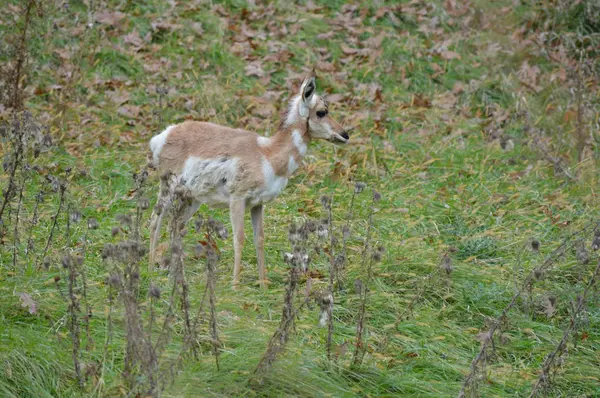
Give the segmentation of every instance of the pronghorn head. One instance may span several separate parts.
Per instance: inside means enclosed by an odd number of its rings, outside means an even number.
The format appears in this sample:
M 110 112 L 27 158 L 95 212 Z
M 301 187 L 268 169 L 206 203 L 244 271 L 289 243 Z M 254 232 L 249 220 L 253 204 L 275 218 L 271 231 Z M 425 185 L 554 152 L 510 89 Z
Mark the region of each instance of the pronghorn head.
M 311 75 L 305 78 L 301 86 L 300 93 L 292 102 L 291 110 L 289 110 L 287 124 L 290 125 L 299 122 L 306 123 L 308 135 L 312 138 L 319 139 L 324 139 L 328 141 L 341 144 L 345 144 L 349 139 L 348 131 L 330 116 L 328 109 L 328 105 L 324 99 L 316 93 L 316 77 L 313 72 Z

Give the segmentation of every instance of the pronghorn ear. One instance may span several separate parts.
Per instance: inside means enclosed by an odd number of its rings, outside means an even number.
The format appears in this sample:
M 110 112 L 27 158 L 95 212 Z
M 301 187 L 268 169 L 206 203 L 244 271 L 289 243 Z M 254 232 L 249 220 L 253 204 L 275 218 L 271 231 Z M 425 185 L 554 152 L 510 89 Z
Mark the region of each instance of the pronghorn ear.
M 303 101 L 308 105 L 310 102 L 316 90 L 316 78 L 313 74 L 304 80 L 301 87 L 301 93 Z
M 304 118 L 309 117 L 311 100 L 315 94 L 316 88 L 316 77 L 312 74 L 304 80 L 301 87 L 301 96 L 302 100 L 300 104 L 299 111 L 300 116 Z

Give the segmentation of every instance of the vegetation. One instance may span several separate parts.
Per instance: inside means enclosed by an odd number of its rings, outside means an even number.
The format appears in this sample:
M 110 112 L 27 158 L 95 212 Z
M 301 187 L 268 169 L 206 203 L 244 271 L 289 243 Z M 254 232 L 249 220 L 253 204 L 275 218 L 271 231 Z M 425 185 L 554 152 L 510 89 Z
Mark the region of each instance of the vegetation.
M 599 388 L 600 312 L 597 285 L 600 271 L 599 144 L 600 8 L 594 0 L 466 0 L 346 2 L 332 1 L 267 2 L 234 0 L 173 2 L 10 0 L 0 10 L 0 130 L 3 165 L 0 219 L 0 395 L 10 397 L 89 396 L 595 396 Z M 295 92 L 303 75 L 315 68 L 320 92 L 327 94 L 332 115 L 354 129 L 347 147 L 313 142 L 308 157 L 281 196 L 266 208 L 265 225 L 268 290 L 257 287 L 253 245 L 246 243 L 241 287 L 232 291 L 230 280 L 234 252 L 228 234 L 228 213 L 203 207 L 190 225 L 179 223 L 188 192 L 146 166 L 149 139 L 167 126 L 187 119 L 208 120 L 272 135 L 288 95 Z M 167 199 L 174 203 L 161 245 L 162 268 L 147 269 L 148 226 L 152 209 L 158 211 Z

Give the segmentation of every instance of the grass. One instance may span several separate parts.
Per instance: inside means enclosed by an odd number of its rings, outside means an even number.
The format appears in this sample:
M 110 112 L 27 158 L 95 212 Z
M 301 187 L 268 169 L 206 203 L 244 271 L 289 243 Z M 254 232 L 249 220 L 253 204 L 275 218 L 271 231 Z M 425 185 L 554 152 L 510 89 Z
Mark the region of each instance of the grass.
M 547 129 L 566 158 L 576 163 L 569 144 L 574 126 L 563 115 L 570 105 L 567 83 L 549 77 L 560 68 L 542 55 L 539 49 L 514 35 L 533 11 L 525 2 L 511 12 L 513 1 L 473 1 L 474 11 L 455 17 L 439 1 L 416 7 L 428 11 L 424 17 L 408 10 L 374 20 L 377 9 L 396 2 L 363 3 L 332 39 L 319 39 L 345 11 L 344 2 L 317 2 L 313 13 L 303 3 L 296 9 L 283 2 L 252 6 L 243 1 L 224 1 L 214 10 L 206 3 L 112 2 L 100 11 L 121 11 L 128 16 L 77 35 L 74 15 L 86 19 L 85 4 L 73 1 L 68 9 L 49 7 L 34 29 L 44 34 L 31 36 L 28 109 L 50 121 L 51 133 L 63 143 L 46 156 L 62 170 L 68 165 L 87 173 L 73 175 L 68 200 L 101 224 L 90 236 L 91 246 L 85 264 L 94 315 L 91 328 L 95 346 L 82 360 L 89 366 L 101 362 L 102 369 L 84 391 L 78 388 L 72 368 L 66 305 L 60 298 L 52 279 L 61 272 L 59 261 L 41 272 L 30 266 L 11 271 L 11 242 L 3 242 L 0 269 L 0 392 L 5 396 L 123 396 L 127 393 L 121 378 L 124 350 L 122 307 L 115 308 L 115 332 L 107 358 L 102 357 L 106 331 L 108 270 L 99 255 L 103 244 L 114 240 L 110 233 L 117 214 L 132 211 L 136 205 L 130 200 L 131 174 L 144 164 L 149 138 L 167 125 L 192 117 L 274 133 L 278 120 L 253 114 L 259 97 L 271 91 L 287 90 L 287 79 L 322 61 L 321 51 L 334 66 L 333 72 L 318 71 L 320 91 L 346 96 L 331 107 L 331 114 L 356 126 L 349 147 L 337 148 L 324 143 L 312 143 L 308 158 L 282 195 L 267 207 L 265 228 L 269 289 L 261 292 L 254 284 L 257 277 L 251 234 L 247 233 L 241 289 L 232 292 L 229 284 L 233 258 L 232 241 L 222 243 L 217 298 L 219 329 L 223 345 L 218 372 L 207 348 L 197 360 L 187 356 L 164 396 L 456 396 L 481 344 L 476 338 L 510 301 L 516 284 L 566 237 L 592 219 L 598 219 L 598 146 L 593 147 L 592 172 L 575 181 L 555 176 L 551 166 L 528 144 L 522 118 L 512 117 L 525 107 L 536 126 Z M 334 345 L 349 344 L 350 351 L 329 363 L 325 356 L 326 330 L 317 327 L 318 307 L 302 312 L 288 346 L 259 390 L 247 383 L 281 317 L 281 300 L 287 273 L 281 255 L 288 250 L 287 224 L 308 217 L 321 217 L 319 196 L 334 195 L 334 223 L 342 224 L 349 206 L 354 181 L 362 181 L 383 194 L 375 215 L 375 241 L 387 249 L 383 261 L 375 265 L 367 309 L 368 351 L 361 368 L 350 368 L 359 298 L 353 291 L 354 279 L 361 278 L 360 255 L 370 197 L 366 192 L 357 199 L 345 281 L 347 289 L 336 297 Z M 592 268 L 578 265 L 572 251 L 533 288 L 534 317 L 528 313 L 525 300 L 511 312 L 508 325 L 480 384 L 481 396 L 528 396 L 547 353 L 553 350 L 569 321 L 569 303 L 580 293 Z M 590 300 L 582 333 L 570 349 L 547 394 L 554 396 L 595 396 L 599 389 L 600 314 L 597 295 Z M 433 277 L 409 319 L 393 325 L 450 248 L 454 270 L 448 283 Z M 495 109 L 512 115 L 504 129 L 516 146 L 506 151 L 484 134 Z M 269 44 L 286 48 L 294 55 L 289 60 L 261 62 L 270 80 L 245 75 L 246 63 L 273 53 Z M 373 37 L 385 32 L 381 54 L 372 60 L 348 56 L 342 49 Z M 205 275 L 200 262 L 187 258 L 186 267 L 193 309 L 200 303 Z M 521 84 L 517 73 L 524 60 L 540 67 L 538 94 Z M 550 319 L 539 310 L 548 295 L 557 296 L 557 314 Z M 39 306 L 34 316 L 20 306 L 19 293 L 28 292 Z M 144 41 L 142 51 L 135 51 L 124 38 L 135 30 Z M 145 292 L 152 277 L 166 287 L 167 275 L 148 275 L 143 266 L 142 285 Z M 439 56 L 434 50 L 447 39 L 446 47 L 461 58 Z M 77 51 L 82 51 L 81 70 L 68 79 Z M 35 232 L 38 244 L 47 236 L 49 225 L 43 222 Z M 109 100 L 111 91 L 129 94 L 123 105 Z M 227 225 L 228 213 L 201 208 Z M 177 331 L 167 355 L 174 356 L 182 339 Z M 251 41 L 239 39 L 242 27 L 256 32 Z M 532 238 L 541 241 L 540 254 L 528 249 Z M 156 87 L 168 87 L 162 109 Z M 444 98 L 458 86 L 452 106 L 445 106 Z M 72 57 L 63 60 L 55 50 L 68 48 Z M 1 29 L 6 35 L 8 11 L 3 11 Z M 56 198 L 42 209 L 47 216 L 56 205 Z M 369 94 L 369 84 L 377 84 L 380 96 Z M 590 92 L 590 103 L 598 104 L 598 90 Z M 313 266 L 326 273 L 327 265 L 322 259 Z M 61 95 L 61 89 L 68 85 L 73 84 L 73 92 Z M 57 243 L 52 250 L 52 258 L 61 258 Z M 189 249 L 199 237 L 188 234 Z M 83 226 L 76 226 L 74 237 L 83 235 Z M 283 108 L 285 93 L 274 106 Z M 57 29 L 51 33 L 48 20 L 54 21 Z M 161 20 L 167 28 L 151 27 Z M 62 120 L 55 113 L 63 105 Z M 368 15 L 358 16 L 364 5 Z M 427 34 L 426 27 L 441 31 Z

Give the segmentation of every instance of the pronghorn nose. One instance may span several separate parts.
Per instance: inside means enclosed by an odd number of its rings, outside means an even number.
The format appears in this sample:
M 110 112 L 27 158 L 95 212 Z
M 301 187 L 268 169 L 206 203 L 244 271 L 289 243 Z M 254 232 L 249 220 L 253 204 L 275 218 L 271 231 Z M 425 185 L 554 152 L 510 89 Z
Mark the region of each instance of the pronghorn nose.
M 345 132 L 342 132 L 341 136 L 346 140 L 349 140 L 350 136 L 349 138 L 349 135 L 347 131 L 343 131 Z

